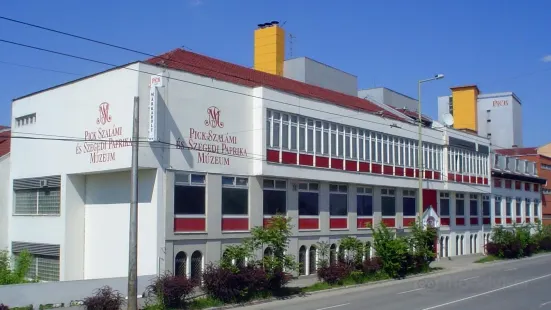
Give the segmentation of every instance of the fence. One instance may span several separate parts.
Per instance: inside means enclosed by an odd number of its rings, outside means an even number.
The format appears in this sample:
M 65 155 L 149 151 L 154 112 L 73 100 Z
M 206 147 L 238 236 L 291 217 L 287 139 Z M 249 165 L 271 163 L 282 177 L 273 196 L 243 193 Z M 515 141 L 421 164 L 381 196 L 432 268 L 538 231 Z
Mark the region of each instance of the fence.
M 38 283 L 34 283 L 0 286 L 0 302 L 10 307 L 20 307 L 32 305 L 34 309 L 38 309 L 40 305 L 53 304 L 59 304 L 63 303 L 65 307 L 69 307 L 71 303 L 81 301 L 85 298 L 91 296 L 96 289 L 107 285 L 127 296 L 127 288 L 128 284 L 126 276 L 119 278 L 112 278 L 56 282 Z M 140 295 L 144 293 L 147 287 L 155 276 L 152 275 L 148 276 L 142 276 L 138 277 L 138 294 Z

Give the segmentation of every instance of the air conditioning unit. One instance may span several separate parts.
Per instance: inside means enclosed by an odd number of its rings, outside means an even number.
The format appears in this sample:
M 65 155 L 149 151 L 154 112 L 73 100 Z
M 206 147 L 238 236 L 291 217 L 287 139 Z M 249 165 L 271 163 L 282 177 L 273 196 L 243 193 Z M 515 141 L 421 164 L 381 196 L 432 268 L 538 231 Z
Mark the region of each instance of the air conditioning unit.
M 40 180 L 39 186 L 42 187 L 46 187 L 48 186 L 48 182 L 45 178 L 44 180 Z

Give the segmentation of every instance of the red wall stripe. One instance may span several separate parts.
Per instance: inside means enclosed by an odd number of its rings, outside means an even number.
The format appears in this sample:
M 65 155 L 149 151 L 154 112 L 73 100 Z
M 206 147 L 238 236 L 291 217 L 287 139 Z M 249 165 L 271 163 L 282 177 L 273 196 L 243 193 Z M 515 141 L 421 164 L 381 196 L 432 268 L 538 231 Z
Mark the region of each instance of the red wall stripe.
M 414 169 L 412 168 L 407 168 L 405 169 L 406 177 L 412 177 L 416 176 L 414 174 Z
M 441 218 L 440 221 L 442 226 L 449 226 L 450 224 L 450 218 Z
M 370 167 L 369 163 L 363 162 L 359 162 L 359 171 L 362 172 L 370 172 Z
M 346 170 L 349 171 L 354 171 L 354 172 L 358 171 L 357 164 L 357 162 L 356 161 L 346 160 L 345 167 Z
M 305 154 L 299 154 L 299 163 L 300 165 L 313 166 L 313 155 Z
M 391 227 L 395 227 L 396 223 L 395 218 L 384 218 L 380 221 L 386 225 L 384 226 L 391 228 Z
M 393 168 L 393 166 L 384 165 L 382 169 L 383 169 L 383 174 L 388 175 L 394 175 Z
M 501 218 L 495 218 L 495 223 L 497 224 L 501 224 Z
M 473 225 L 478 225 L 478 218 L 476 217 L 471 217 L 470 220 L 470 224 Z
M 402 224 L 403 226 L 401 227 L 406 228 L 410 226 L 410 225 L 415 224 L 416 220 L 415 218 L 403 218 Z
M 372 163 L 372 173 L 379 174 L 381 174 L 382 170 L 382 168 L 380 164 Z
M 331 168 L 334 169 L 343 170 L 343 164 L 344 166 L 343 159 L 338 159 L 332 158 L 331 161 Z
M 438 195 L 437 190 L 429 189 L 423 189 L 423 210 L 429 209 L 427 208 L 432 205 L 432 206 L 437 213 L 438 211 L 437 203 L 438 201 Z
M 368 229 L 367 225 L 369 224 L 373 225 L 373 219 L 369 218 L 358 218 L 357 221 L 357 228 L 360 229 Z
M 299 218 L 299 229 L 319 229 L 319 219 L 313 218 Z
M 516 219 L 516 223 L 522 223 L 522 218 L 517 217 Z
M 476 183 L 476 177 L 474 176 L 470 176 L 470 183 Z
M 325 168 L 329 168 L 329 158 L 320 156 L 316 156 L 316 167 Z
M 282 152 L 282 163 L 287 164 L 297 164 L 297 155 L 296 153 L 286 152 Z
M 249 219 L 247 218 L 222 218 L 222 231 L 248 231 L 249 229 Z
M 506 219 L 506 224 L 511 224 L 512 222 L 512 218 L 508 217 Z
M 441 174 L 440 172 L 436 172 L 435 170 L 434 175 L 434 179 L 437 180 L 441 180 Z
M 405 169 L 402 167 L 395 167 L 395 175 L 398 176 L 404 176 Z
M 465 219 L 463 218 L 456 218 L 456 225 L 461 226 L 465 225 Z
M 330 218 L 330 229 L 347 229 L 348 227 L 347 219 L 345 218 Z
M 174 218 L 174 231 L 177 232 L 202 232 L 206 231 L 206 222 L 205 218 Z
M 486 225 L 490 225 L 491 223 L 491 218 L 483 218 L 483 224 Z
M 279 151 L 271 150 L 267 150 L 267 161 L 272 162 L 280 163 L 279 162 Z

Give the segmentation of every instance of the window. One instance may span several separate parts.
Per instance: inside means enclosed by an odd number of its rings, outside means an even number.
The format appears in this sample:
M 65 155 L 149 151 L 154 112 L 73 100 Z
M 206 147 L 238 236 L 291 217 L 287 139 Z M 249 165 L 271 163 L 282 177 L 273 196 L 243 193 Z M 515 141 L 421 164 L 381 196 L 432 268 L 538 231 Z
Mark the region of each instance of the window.
M 491 215 L 490 208 L 490 197 L 486 195 L 483 196 L 482 208 L 482 212 L 484 217 L 488 217 Z
M 299 183 L 299 216 L 315 216 L 319 215 L 319 185 L 316 183 Z
M 45 188 L 22 189 L 14 191 L 14 197 L 15 201 L 14 206 L 14 215 L 60 215 L 60 187 L 47 187 Z
M 499 188 L 503 185 L 502 184 L 501 179 L 497 178 L 495 178 L 493 179 L 494 183 L 494 187 Z
M 525 213 L 526 217 L 529 217 L 531 215 L 530 212 L 530 206 L 531 202 L 529 198 L 525 199 Z
M 348 214 L 347 201 L 347 185 L 338 185 L 330 184 L 330 216 L 345 216 Z
M 547 170 L 551 170 L 551 165 L 547 164 L 541 164 L 541 168 Z
M 12 244 L 12 251 L 15 257 L 19 256 L 25 250 L 29 252 L 32 256 L 32 260 L 26 275 L 27 279 L 37 279 L 40 281 L 59 281 L 60 271 L 60 246 L 55 244 L 30 243 L 13 241 Z
M 478 199 L 477 195 L 470 194 L 470 215 L 473 216 L 477 216 L 478 214 Z
M 174 215 L 205 215 L 205 175 L 193 174 L 176 174 L 175 178 L 174 199 Z
M 521 217 L 522 215 L 522 208 L 521 201 L 522 201 L 520 197 L 517 197 L 516 200 L 516 215 L 517 217 Z
M 450 206 L 449 193 L 440 193 L 440 216 L 446 216 L 446 217 L 450 215 Z
M 381 198 L 382 212 L 382 216 L 395 216 L 396 213 L 395 208 L 395 190 L 393 189 L 388 189 L 384 188 L 382 189 L 381 190 Z
M 248 179 L 240 177 L 234 177 L 222 176 L 222 215 L 248 215 Z
M 506 216 L 512 216 L 512 199 L 509 197 L 507 197 L 506 200 Z
M 264 215 L 286 214 L 286 190 L 287 186 L 286 181 L 279 180 L 263 179 L 263 209 Z
M 403 216 L 415 216 L 416 214 L 416 192 L 413 190 L 403 190 Z
M 373 202 L 372 189 L 370 188 L 361 187 L 357 187 L 357 216 L 373 216 Z
M 539 217 L 539 205 L 540 201 L 537 199 L 535 199 L 534 202 L 534 215 L 535 217 Z
M 501 216 L 501 204 L 502 198 L 498 196 L 496 196 L 495 199 L 494 212 L 496 217 L 499 216 Z
M 462 218 L 465 214 L 465 207 L 464 194 L 456 194 L 456 216 L 461 216 Z

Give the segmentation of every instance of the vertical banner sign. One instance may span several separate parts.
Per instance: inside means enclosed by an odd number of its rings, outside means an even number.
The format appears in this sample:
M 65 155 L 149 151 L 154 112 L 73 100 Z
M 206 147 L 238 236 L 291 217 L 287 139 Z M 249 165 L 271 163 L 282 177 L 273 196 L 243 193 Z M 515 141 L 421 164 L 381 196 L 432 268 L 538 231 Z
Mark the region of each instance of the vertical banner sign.
M 158 140 L 157 133 L 157 87 L 162 87 L 162 75 L 152 75 L 150 81 L 149 105 L 149 118 L 148 137 L 148 141 L 152 142 Z

